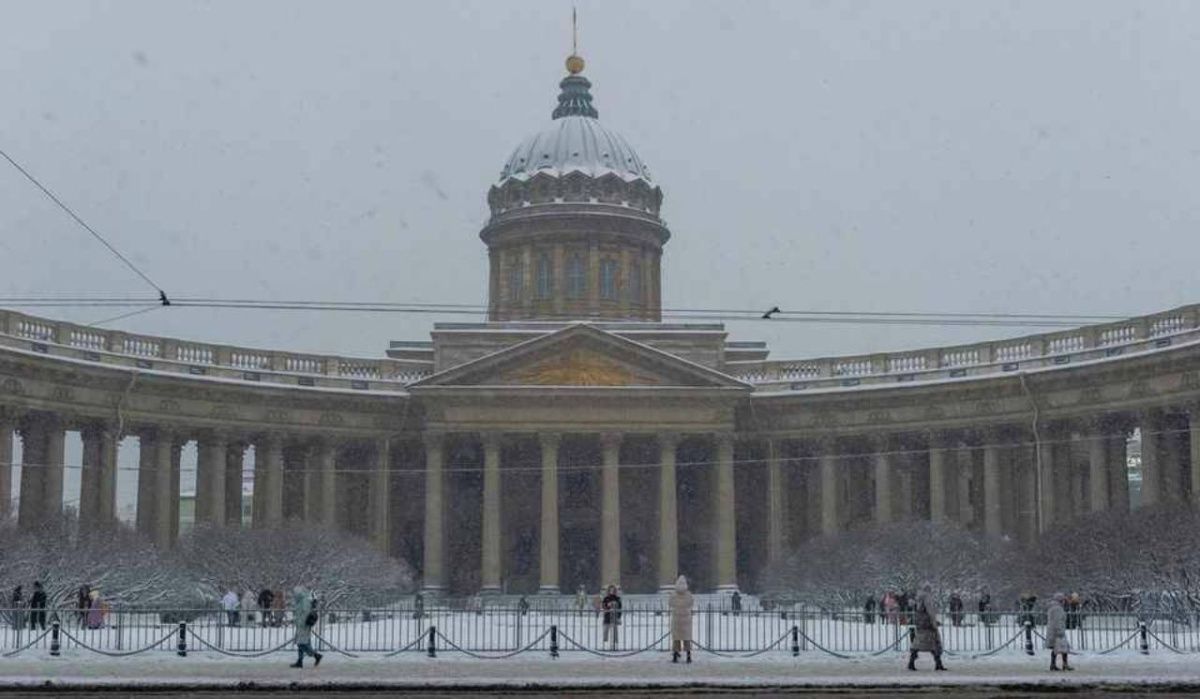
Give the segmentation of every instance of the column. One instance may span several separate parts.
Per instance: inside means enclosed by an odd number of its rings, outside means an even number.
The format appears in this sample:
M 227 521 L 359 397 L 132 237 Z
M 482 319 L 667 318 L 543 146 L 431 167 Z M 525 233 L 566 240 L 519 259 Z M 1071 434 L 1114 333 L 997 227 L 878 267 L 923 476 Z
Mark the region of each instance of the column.
M 1036 517 L 1038 534 L 1048 531 L 1052 523 L 1056 520 L 1055 473 L 1054 445 L 1053 440 L 1062 437 L 1057 433 L 1046 428 L 1039 432 L 1035 451 L 1034 474 L 1037 490 Z
M 1184 434 L 1177 428 L 1173 415 L 1163 419 L 1160 424 L 1161 435 L 1159 441 L 1162 451 L 1159 458 L 1159 468 L 1161 477 L 1160 496 L 1163 501 L 1174 504 L 1183 502 L 1183 467 L 1184 459 L 1182 439 Z
M 715 578 L 718 591 L 728 590 L 733 591 L 738 589 L 737 570 L 736 522 L 735 482 L 734 471 L 734 440 L 732 434 L 718 434 L 716 438 L 717 461 L 716 468 L 716 477 L 717 549 Z
M 1110 507 L 1115 511 L 1121 513 L 1127 513 L 1130 508 L 1129 480 L 1127 450 L 1127 433 L 1125 424 L 1114 424 L 1112 428 L 1113 433 L 1106 439 L 1110 494 Z
M 1189 475 L 1191 488 L 1191 500 L 1194 505 L 1200 505 L 1200 406 L 1193 404 L 1188 411 L 1190 447 Z
M 106 528 L 115 526 L 117 522 L 117 512 L 116 499 L 119 444 L 121 436 L 116 431 L 116 426 L 105 422 L 99 430 L 99 463 L 100 473 L 97 500 L 97 515 L 99 525 Z
M 444 436 L 439 433 L 427 433 L 424 439 L 426 462 L 424 541 L 423 589 L 429 592 L 439 592 L 444 589 L 443 551 L 444 547 L 443 515 L 443 498 L 444 476 L 443 468 Z
M 173 457 L 173 435 L 165 430 L 159 430 L 156 435 L 153 452 L 154 468 L 154 515 L 153 537 L 157 546 L 162 549 L 169 549 L 173 544 L 171 515 L 173 511 L 172 500 L 177 500 L 179 491 L 171 492 Z
M 677 455 L 678 435 L 670 433 L 659 434 L 658 440 L 660 449 L 659 510 L 659 540 L 658 577 L 660 591 L 673 589 L 678 573 L 678 526 L 677 471 L 676 463 Z
M 955 451 L 955 481 L 957 489 L 956 501 L 957 507 L 958 521 L 964 528 L 970 526 L 974 520 L 974 509 L 971 499 L 971 483 L 974 457 L 971 445 L 962 442 Z
M 781 562 L 786 555 L 787 547 L 787 531 L 788 527 L 787 496 L 781 457 L 782 444 L 773 440 L 767 443 L 767 501 L 766 506 L 767 528 L 767 562 Z
M 231 438 L 227 443 L 225 459 L 225 525 L 233 527 L 240 527 L 244 525 L 243 510 L 243 488 L 245 445 L 242 441 Z
M 893 502 L 893 456 L 891 452 L 893 444 L 885 437 L 879 436 L 871 440 L 875 450 L 873 458 L 874 464 L 874 506 L 873 519 L 876 524 L 887 524 L 894 521 Z
M 283 439 L 281 435 L 274 433 L 268 433 L 261 438 L 256 446 L 256 455 L 254 485 L 255 499 L 255 510 L 253 514 L 254 527 L 277 527 L 282 520 Z
M 215 526 L 224 526 L 226 519 L 225 505 L 228 443 L 228 436 L 216 429 L 201 436 L 197 445 L 196 522 Z
M 139 458 L 136 507 L 136 525 L 137 531 L 153 541 L 155 528 L 155 444 L 157 436 L 153 430 L 144 430 L 138 434 L 139 446 Z
M 323 439 L 318 444 L 315 454 L 316 466 L 319 476 L 319 487 L 314 490 L 319 491 L 317 520 L 325 527 L 332 529 L 336 527 L 337 519 L 336 447 L 330 439 Z
M 1087 447 L 1089 478 L 1089 512 L 1095 512 L 1106 511 L 1109 507 L 1109 473 L 1108 440 L 1102 423 L 1098 420 L 1093 422 L 1087 436 L 1088 442 Z
M 1161 440 L 1160 431 L 1162 427 L 1161 415 L 1156 411 L 1147 411 L 1141 417 L 1141 491 L 1140 506 L 1145 507 L 1157 504 L 1161 499 L 1161 490 L 1162 478 L 1159 454 L 1159 447 Z
M 42 522 L 42 510 L 46 456 L 46 443 L 45 432 L 36 419 L 29 419 L 21 426 L 20 433 L 23 445 L 20 497 L 18 503 L 18 524 L 21 529 L 26 531 L 38 528 Z
M 502 570 L 501 561 L 501 437 L 498 433 L 483 434 L 482 440 L 484 456 L 481 531 L 481 577 L 482 593 L 499 593 L 501 589 Z
M 178 437 L 172 440 L 171 447 L 170 476 L 170 491 L 172 496 L 168 501 L 170 508 L 169 520 L 170 524 L 170 539 L 172 547 L 179 538 L 180 508 L 181 474 L 181 454 L 183 445 L 188 441 L 186 438 Z
M 6 520 L 11 513 L 12 501 L 12 479 L 14 443 L 15 420 L 7 413 L 0 410 L 0 521 Z
M 821 531 L 823 535 L 829 536 L 837 534 L 840 529 L 840 499 L 837 456 L 835 442 L 831 439 L 824 439 L 818 441 L 818 448 L 820 452 L 818 465 L 820 482 L 821 522 Z
M 385 437 L 375 440 L 371 473 L 369 511 L 369 528 L 370 540 L 377 550 L 385 554 L 390 552 L 390 499 L 391 494 L 390 463 L 391 457 L 389 440 Z
M 602 587 L 612 584 L 620 586 L 620 511 L 619 488 L 619 456 L 622 437 L 619 433 L 606 433 L 601 435 L 602 464 L 601 481 L 601 543 L 600 550 L 601 558 L 600 583 Z
M 539 593 L 556 595 L 559 591 L 559 541 L 560 537 L 558 500 L 559 496 L 558 479 L 558 455 L 561 438 L 557 433 L 540 433 L 539 438 L 541 458 L 540 562 L 540 572 Z
M 945 435 L 935 434 L 929 437 L 928 457 L 929 465 L 929 488 L 930 520 L 936 523 L 945 522 L 947 518 L 947 499 L 946 495 L 947 449 Z
M 1000 538 L 1003 534 L 1003 516 L 1001 496 L 1001 447 L 1000 442 L 1002 435 L 996 430 L 985 432 L 983 452 L 984 528 L 985 534 L 991 538 Z
M 61 522 L 63 507 L 65 456 L 65 430 L 61 421 L 54 417 L 46 421 L 46 454 L 44 471 L 42 515 L 40 520 L 57 528 Z
M 96 425 L 87 425 L 81 431 L 82 446 L 80 480 L 80 491 L 78 509 L 80 531 L 93 531 L 99 523 L 99 488 L 101 477 L 101 440 L 102 428 Z

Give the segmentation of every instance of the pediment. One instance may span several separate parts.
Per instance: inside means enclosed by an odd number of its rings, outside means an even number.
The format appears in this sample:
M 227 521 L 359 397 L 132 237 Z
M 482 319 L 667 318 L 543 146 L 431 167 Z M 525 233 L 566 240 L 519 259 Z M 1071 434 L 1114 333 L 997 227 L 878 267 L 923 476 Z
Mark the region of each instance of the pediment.
M 589 387 L 622 388 L 649 387 L 750 388 L 747 384 L 721 373 L 654 348 L 584 324 L 579 323 L 439 373 L 413 384 L 409 388 L 478 386 L 483 387 Z

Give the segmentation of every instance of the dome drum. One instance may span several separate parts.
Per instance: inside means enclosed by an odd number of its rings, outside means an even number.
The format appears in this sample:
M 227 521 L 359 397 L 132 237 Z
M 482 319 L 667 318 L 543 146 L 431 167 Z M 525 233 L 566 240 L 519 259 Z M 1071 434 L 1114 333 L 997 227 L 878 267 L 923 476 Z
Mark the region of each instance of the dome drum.
M 596 179 L 577 170 L 558 177 L 542 171 L 527 179 L 511 178 L 489 189 L 488 202 L 492 215 L 530 206 L 574 202 L 611 204 L 658 215 L 663 199 L 661 190 L 640 179 L 628 181 L 611 172 Z

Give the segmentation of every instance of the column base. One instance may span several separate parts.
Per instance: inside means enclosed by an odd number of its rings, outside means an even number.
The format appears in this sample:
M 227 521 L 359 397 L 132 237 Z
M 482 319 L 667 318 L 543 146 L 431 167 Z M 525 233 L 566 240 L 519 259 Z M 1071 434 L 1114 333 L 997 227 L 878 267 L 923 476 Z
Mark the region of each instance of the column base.
M 432 584 L 430 585 L 423 585 L 420 589 L 421 595 L 434 596 L 440 596 L 446 592 L 445 586 Z
M 537 594 L 542 595 L 557 595 L 561 594 L 559 587 L 556 585 L 545 585 L 538 588 Z
M 729 584 L 719 585 L 715 588 L 715 592 L 720 593 L 726 593 L 731 594 L 735 592 L 740 592 L 738 586 L 735 582 L 734 584 Z
M 480 589 L 479 594 L 482 596 L 497 596 L 503 593 L 499 585 L 485 585 Z

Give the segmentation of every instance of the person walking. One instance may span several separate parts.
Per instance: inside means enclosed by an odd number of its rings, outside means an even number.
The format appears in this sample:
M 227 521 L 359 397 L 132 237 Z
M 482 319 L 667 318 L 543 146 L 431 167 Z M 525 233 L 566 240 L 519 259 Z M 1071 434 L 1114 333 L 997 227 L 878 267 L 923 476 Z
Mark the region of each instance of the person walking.
M 1057 664 L 1057 656 L 1062 655 L 1062 671 L 1071 671 L 1075 669 L 1069 665 L 1068 658 L 1070 647 L 1067 637 L 1066 628 L 1067 619 L 1066 600 L 1062 593 L 1057 593 L 1048 606 L 1046 619 L 1045 640 L 1045 647 L 1051 651 L 1050 664 L 1050 671 L 1059 671 L 1060 669 Z
M 732 613 L 736 616 L 739 615 L 742 610 L 742 598 L 738 590 L 734 590 L 730 599 Z
M 30 631 L 39 628 L 45 631 L 46 625 L 46 620 L 47 596 L 40 581 L 35 581 L 32 594 L 30 598 Z
M 907 668 L 912 671 L 916 670 L 915 662 L 920 651 L 929 652 L 934 656 L 936 671 L 946 671 L 942 661 L 942 645 L 938 627 L 937 610 L 931 585 L 926 583 L 917 597 L 914 606 L 914 613 L 916 633 L 911 647 L 909 660 Z
M 319 666 L 324 655 L 314 651 L 311 645 L 311 633 L 317 619 L 312 597 L 302 586 L 297 585 L 293 591 L 293 603 L 292 607 L 295 632 L 295 639 L 298 655 L 297 660 L 289 667 L 302 668 L 304 657 L 308 655 L 314 658 L 314 667 Z
M 618 628 L 621 624 L 622 604 L 621 598 L 618 593 L 616 585 L 608 585 L 607 592 L 601 602 L 601 607 L 603 614 L 603 643 L 611 643 L 611 649 L 616 651 L 618 643 Z
M 18 630 L 24 628 L 24 612 L 25 602 L 22 585 L 17 585 L 12 592 L 10 599 L 10 607 L 12 611 L 11 623 L 13 629 Z
M 237 594 L 230 587 L 221 599 L 221 605 L 227 616 L 227 626 L 234 627 L 238 626 L 238 608 L 239 602 Z
M 693 641 L 693 596 L 689 589 L 685 576 L 681 575 L 677 578 L 674 590 L 670 593 L 669 604 L 671 616 L 672 650 L 672 663 L 679 663 L 681 652 L 686 653 L 686 662 L 691 664 L 692 660 L 691 646 Z

